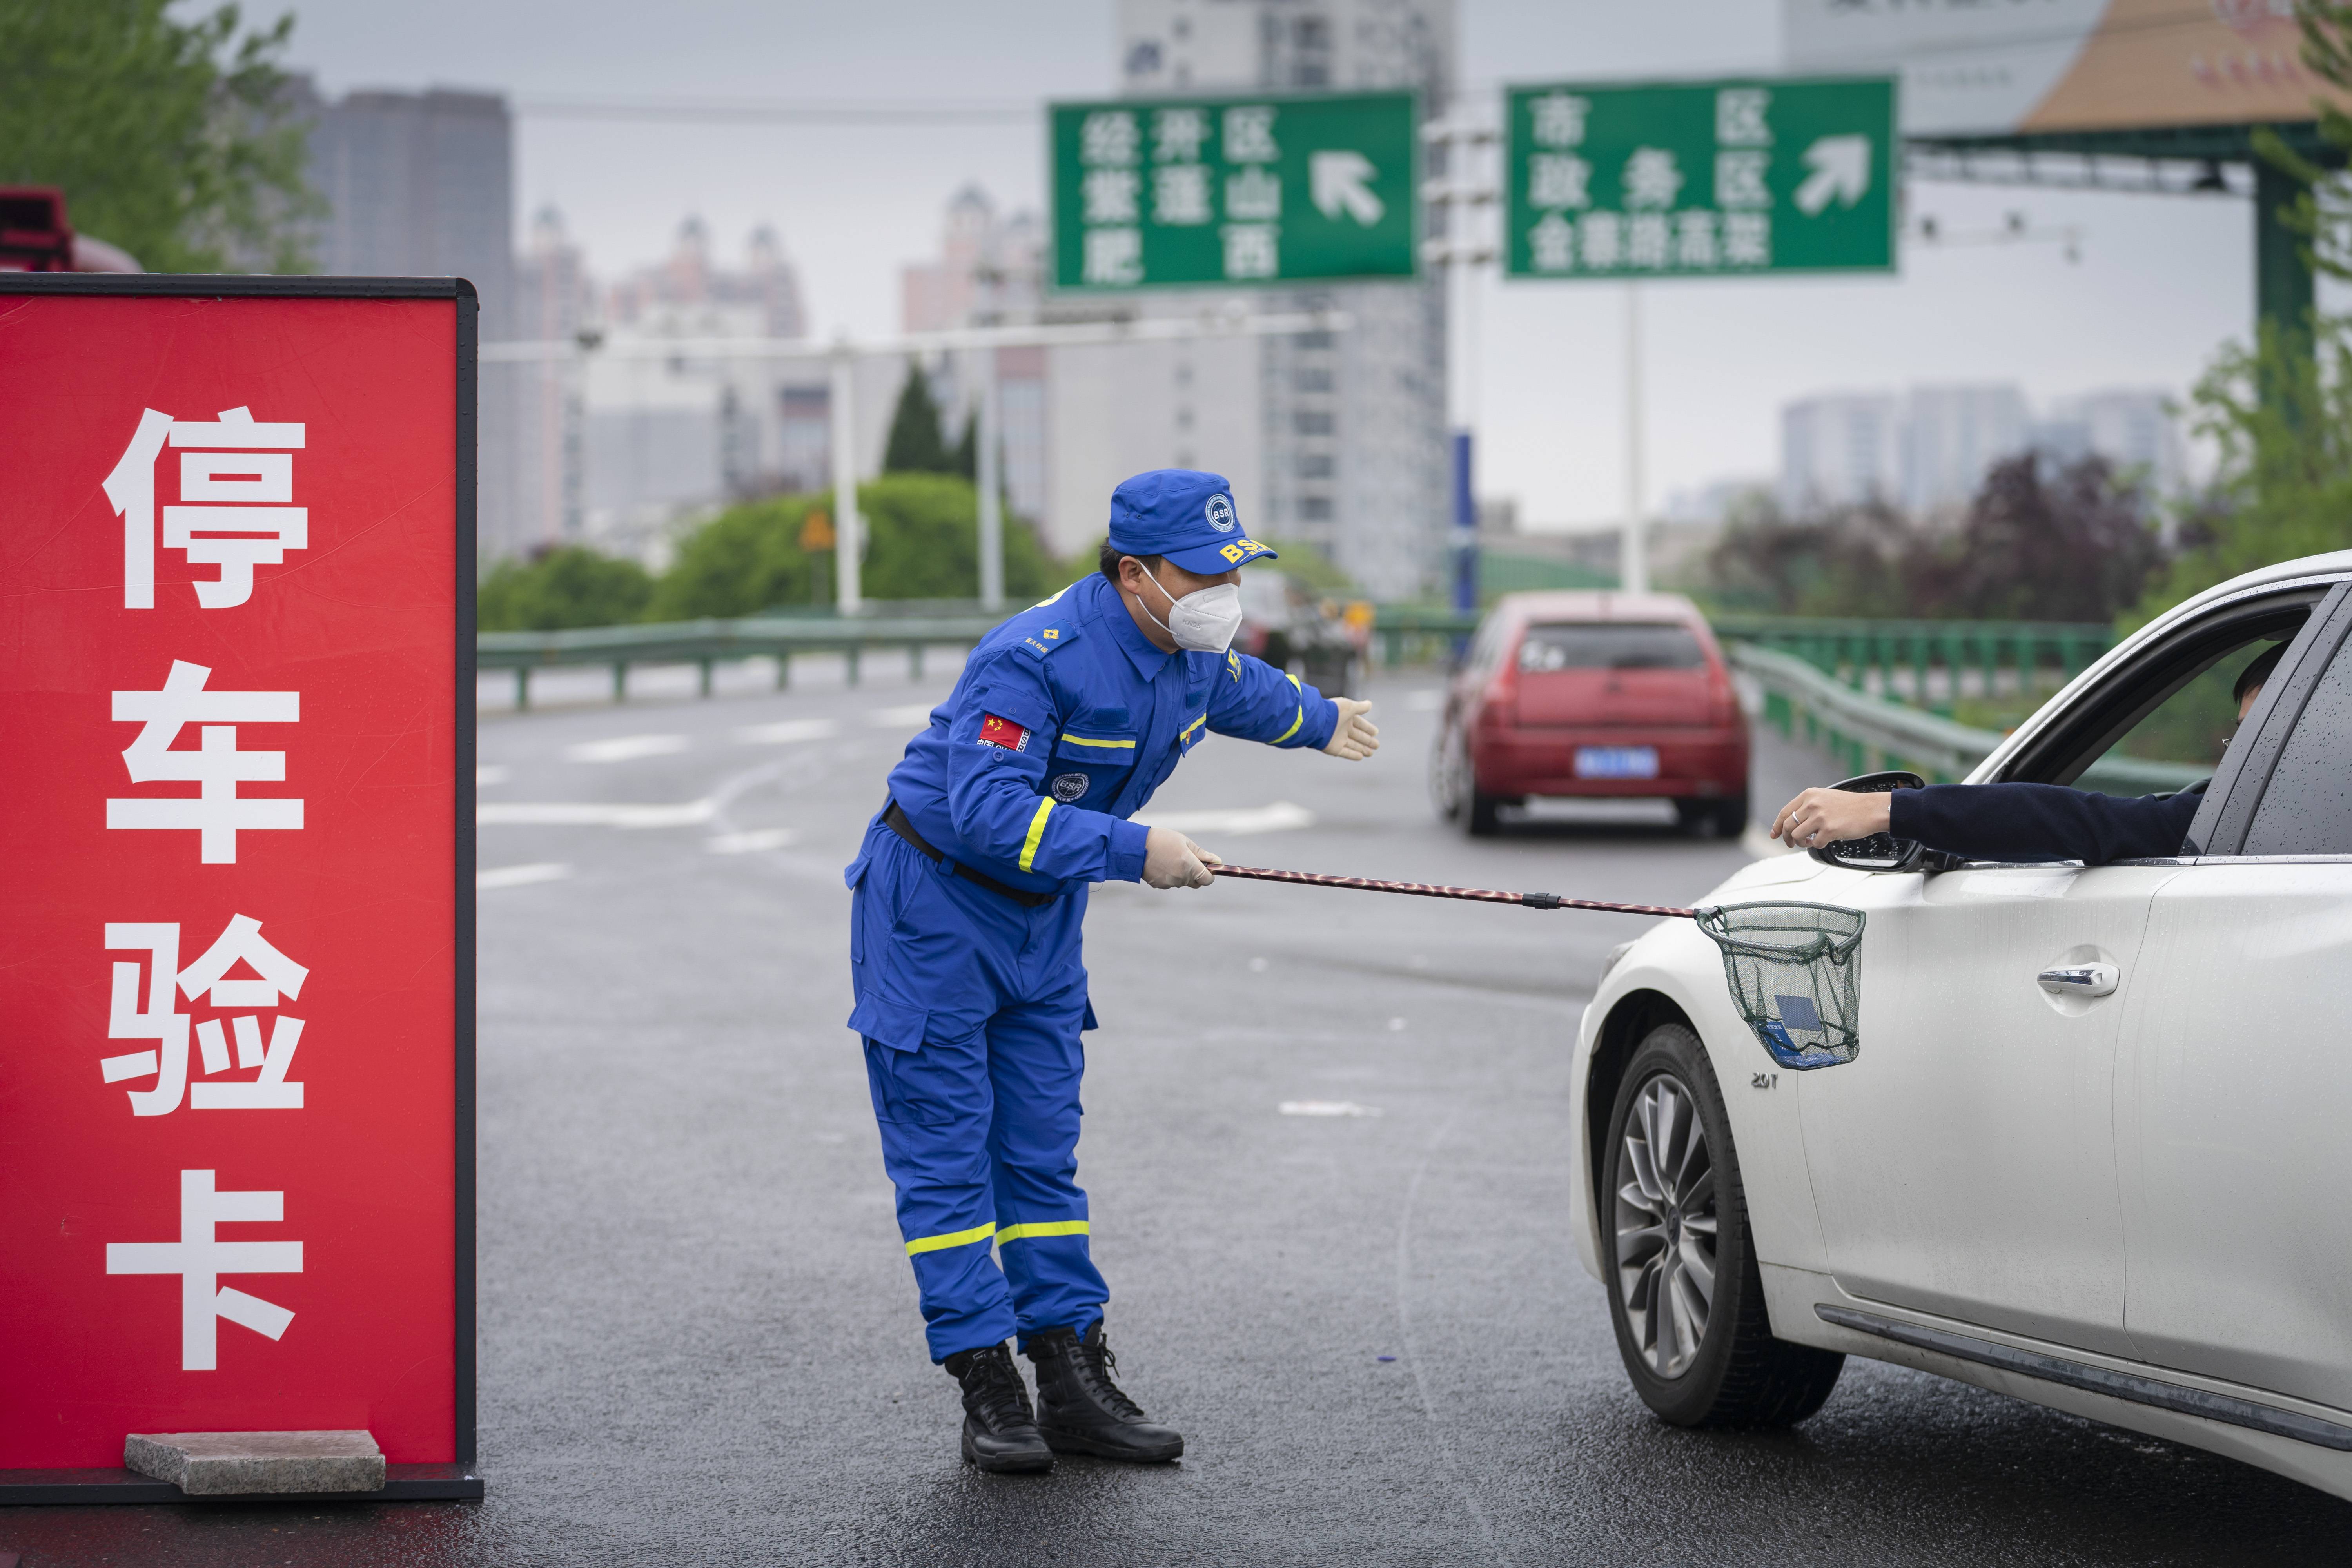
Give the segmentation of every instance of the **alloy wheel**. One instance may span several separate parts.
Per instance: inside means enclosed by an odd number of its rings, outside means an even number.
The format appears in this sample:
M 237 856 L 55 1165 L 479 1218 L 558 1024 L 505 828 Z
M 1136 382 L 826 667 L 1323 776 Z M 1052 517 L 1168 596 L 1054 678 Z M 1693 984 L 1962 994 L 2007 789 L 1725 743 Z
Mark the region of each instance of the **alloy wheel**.
M 1615 1263 L 1627 1324 L 1639 1353 L 1654 1373 L 1665 1380 L 1679 1377 L 1689 1366 L 1706 1335 L 1714 1296 L 1718 1237 L 1715 1171 L 1695 1098 L 1675 1076 L 1662 1072 L 1641 1087 L 1623 1128 L 1615 1208 Z

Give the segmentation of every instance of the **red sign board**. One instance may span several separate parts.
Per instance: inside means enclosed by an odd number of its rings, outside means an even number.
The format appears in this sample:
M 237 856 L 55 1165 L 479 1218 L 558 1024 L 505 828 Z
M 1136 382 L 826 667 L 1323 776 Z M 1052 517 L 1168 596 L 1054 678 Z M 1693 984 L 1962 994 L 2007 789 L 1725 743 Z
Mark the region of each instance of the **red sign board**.
M 155 1486 L 121 1471 L 126 1433 L 367 1429 L 384 1452 L 398 1496 L 479 1495 L 473 1479 L 472 627 L 475 297 L 449 280 L 17 277 L 0 288 L 0 721 L 8 781 L 0 844 L 9 890 L 0 916 L 0 1501 L 144 1495 Z

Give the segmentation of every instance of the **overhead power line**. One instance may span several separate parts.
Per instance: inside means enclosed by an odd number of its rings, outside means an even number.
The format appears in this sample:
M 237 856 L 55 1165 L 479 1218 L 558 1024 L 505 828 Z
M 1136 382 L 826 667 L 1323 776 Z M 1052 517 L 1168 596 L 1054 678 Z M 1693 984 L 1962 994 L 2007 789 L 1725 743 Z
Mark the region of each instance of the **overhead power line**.
M 646 100 L 579 98 L 525 98 L 515 101 L 515 112 L 527 118 L 743 124 L 868 125 L 1017 124 L 1034 121 L 1043 110 L 1039 102 L 819 100 Z

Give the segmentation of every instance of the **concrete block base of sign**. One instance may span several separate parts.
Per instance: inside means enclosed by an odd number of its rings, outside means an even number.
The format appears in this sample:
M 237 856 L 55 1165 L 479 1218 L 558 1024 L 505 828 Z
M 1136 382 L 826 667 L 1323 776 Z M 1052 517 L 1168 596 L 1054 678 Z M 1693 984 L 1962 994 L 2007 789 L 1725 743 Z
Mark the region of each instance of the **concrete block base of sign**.
M 363 1430 L 131 1434 L 125 1438 L 124 1465 L 132 1471 L 177 1485 L 189 1496 L 381 1491 L 386 1481 L 385 1459 L 371 1434 Z

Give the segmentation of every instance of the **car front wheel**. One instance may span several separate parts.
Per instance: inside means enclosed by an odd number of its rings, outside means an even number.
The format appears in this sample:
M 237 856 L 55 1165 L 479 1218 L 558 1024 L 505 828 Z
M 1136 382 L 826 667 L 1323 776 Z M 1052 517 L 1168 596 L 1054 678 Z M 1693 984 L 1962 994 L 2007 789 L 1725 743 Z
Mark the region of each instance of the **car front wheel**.
M 1685 1426 L 1786 1426 L 1801 1421 L 1822 1407 L 1842 1373 L 1843 1355 L 1776 1340 L 1771 1334 L 1727 1120 L 1705 1048 L 1688 1027 L 1670 1024 L 1653 1030 L 1636 1051 L 1620 1082 L 1605 1148 L 1601 1200 L 1610 1304 L 1622 1358 L 1638 1394 L 1662 1419 Z

